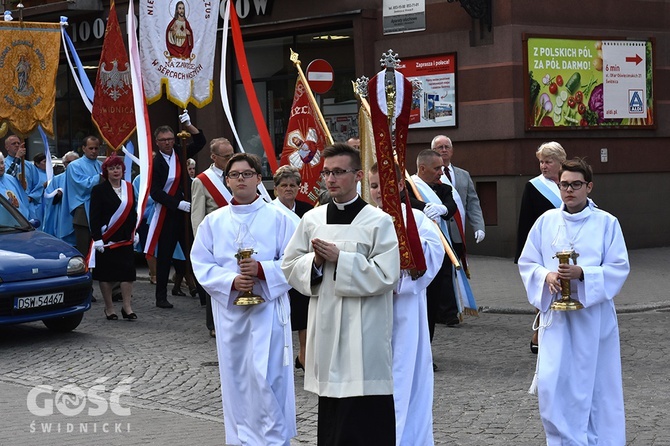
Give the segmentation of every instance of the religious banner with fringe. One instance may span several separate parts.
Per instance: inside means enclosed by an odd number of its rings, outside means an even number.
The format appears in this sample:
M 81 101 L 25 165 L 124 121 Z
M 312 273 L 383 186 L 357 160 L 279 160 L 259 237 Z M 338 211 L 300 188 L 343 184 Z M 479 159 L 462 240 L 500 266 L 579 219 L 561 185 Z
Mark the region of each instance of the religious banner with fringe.
M 296 83 L 291 113 L 287 126 L 285 139 L 279 165 L 290 165 L 299 169 L 302 179 L 297 198 L 299 200 L 314 204 L 318 201 L 319 193 L 318 183 L 323 163 L 321 153 L 325 146 L 326 136 L 318 120 L 316 113 L 311 104 L 306 90 L 306 86 L 299 77 Z
M 184 109 L 190 103 L 200 108 L 211 102 L 213 93 L 213 70 L 220 0 L 201 1 L 193 0 L 186 0 L 158 2 L 153 0 L 140 0 L 140 42 L 142 70 L 146 100 L 150 104 L 160 99 L 165 84 L 167 99 Z
M 105 37 L 102 49 L 95 87 L 95 98 L 92 109 L 92 118 L 102 137 L 112 149 L 118 150 L 127 140 L 135 130 L 135 121 L 133 101 L 131 71 L 116 12 L 114 1 L 111 2 Z
M 12 21 L 14 22 L 0 22 L 0 122 L 6 122 L 14 133 L 24 136 L 35 130 L 40 124 L 46 133 L 53 137 L 53 113 L 55 108 L 56 86 L 56 77 L 59 63 L 60 41 L 60 24 L 26 22 Z
M 396 176 L 394 150 L 400 172 L 404 172 L 407 134 L 412 95 L 412 85 L 400 72 L 393 70 L 382 70 L 368 82 L 368 95 L 370 102 L 371 118 L 374 135 L 382 198 L 382 209 L 393 218 L 399 245 L 401 269 L 412 272 L 413 278 L 426 272 L 426 264 L 416 224 L 412 212 L 406 212 L 407 222 L 402 218 L 401 198 L 398 184 L 401 179 Z M 405 194 L 406 207 L 410 209 L 409 197 Z M 390 78 L 387 82 L 387 72 Z

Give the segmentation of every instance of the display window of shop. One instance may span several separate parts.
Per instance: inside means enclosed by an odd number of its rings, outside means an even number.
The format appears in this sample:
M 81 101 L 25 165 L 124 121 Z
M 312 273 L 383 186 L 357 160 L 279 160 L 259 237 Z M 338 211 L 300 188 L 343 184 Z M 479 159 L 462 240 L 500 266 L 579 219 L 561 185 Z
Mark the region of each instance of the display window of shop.
M 315 96 L 327 122 L 336 122 L 339 115 L 355 116 L 357 112 L 357 104 L 350 81 L 355 80 L 353 33 L 352 29 L 339 29 L 330 31 L 308 32 L 299 34 L 247 41 L 245 47 L 250 70 L 257 96 L 264 114 L 272 139 L 277 160 L 280 156 L 291 109 L 298 72 L 290 59 L 291 49 L 298 53 L 304 72 L 313 59 L 324 59 L 332 66 L 334 73 L 334 84 L 327 93 Z M 239 72 L 235 66 L 233 90 L 234 113 L 235 124 L 245 151 L 264 157 L 264 153 L 260 139 L 254 123 Z M 331 132 L 335 140 L 346 141 L 352 128 L 345 126 L 345 132 L 334 133 L 331 125 Z M 263 173 L 269 175 L 269 171 Z

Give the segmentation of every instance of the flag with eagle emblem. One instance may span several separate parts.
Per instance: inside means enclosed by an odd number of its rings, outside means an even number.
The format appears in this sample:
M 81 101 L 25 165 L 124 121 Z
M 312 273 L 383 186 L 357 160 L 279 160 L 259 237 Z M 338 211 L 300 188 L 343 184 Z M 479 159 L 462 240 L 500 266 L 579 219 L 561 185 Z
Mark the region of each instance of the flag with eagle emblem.
M 135 129 L 135 122 L 130 65 L 121 33 L 114 2 L 112 1 L 96 79 L 92 118 L 99 131 L 101 136 L 112 149 L 117 150 L 128 139 Z

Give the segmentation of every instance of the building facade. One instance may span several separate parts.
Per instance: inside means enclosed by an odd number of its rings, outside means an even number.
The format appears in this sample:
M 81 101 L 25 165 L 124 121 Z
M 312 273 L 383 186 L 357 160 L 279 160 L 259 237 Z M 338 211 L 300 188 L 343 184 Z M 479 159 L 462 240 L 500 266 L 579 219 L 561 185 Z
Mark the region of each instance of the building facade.
M 632 0 L 616 6 L 604 0 L 585 2 L 570 0 L 557 4 L 527 0 L 502 1 L 472 0 L 412 0 L 343 0 L 336 2 L 314 2 L 306 0 L 239 0 L 235 2 L 242 29 L 251 73 L 278 158 L 290 109 L 297 72 L 289 59 L 291 49 L 299 53 L 304 68 L 314 59 L 326 59 L 334 69 L 334 85 L 327 93 L 317 96 L 335 139 L 345 140 L 357 132 L 355 114 L 358 107 L 350 82 L 361 76 L 371 77 L 380 70 L 379 58 L 391 48 L 401 60 L 454 55 L 454 100 L 445 106 L 456 111 L 455 125 L 410 128 L 408 143 L 408 168 L 414 172 L 414 158 L 438 134 L 447 134 L 454 142 L 453 164 L 470 171 L 479 194 L 486 222 L 486 240 L 475 245 L 471 230 L 467 230 L 469 253 L 509 257 L 513 255 L 520 200 L 526 181 L 539 173 L 535 150 L 543 141 L 556 140 L 562 144 L 569 157 L 582 156 L 594 167 L 595 185 L 591 198 L 602 208 L 618 216 L 630 249 L 670 245 L 670 211 L 664 204 L 670 200 L 670 90 L 663 87 L 670 76 L 670 0 Z M 623 125 L 608 127 L 530 128 L 529 83 L 525 41 L 530 35 L 562 39 L 651 41 L 653 45 L 653 124 L 639 127 Z M 69 33 L 94 80 L 109 2 L 92 0 L 52 1 L 24 1 L 24 19 L 37 21 L 56 20 L 60 14 L 69 16 Z M 93 128 L 64 63 L 59 71 L 56 144 L 60 155 L 73 146 Z M 238 72 L 232 68 L 228 89 L 238 129 L 246 151 L 262 154 L 249 113 Z M 214 101 L 201 109 L 190 109 L 192 118 L 208 137 L 230 136 L 216 85 Z M 424 19 L 425 29 L 392 34 L 387 8 L 392 6 L 420 12 L 407 21 L 407 31 Z M 177 127 L 177 107 L 163 99 L 149 107 L 152 125 L 169 124 Z M 116 4 L 122 28 L 128 2 L 117 0 Z M 199 171 L 209 164 L 206 153 L 199 160 Z M 235 63 L 229 50 L 230 66 Z

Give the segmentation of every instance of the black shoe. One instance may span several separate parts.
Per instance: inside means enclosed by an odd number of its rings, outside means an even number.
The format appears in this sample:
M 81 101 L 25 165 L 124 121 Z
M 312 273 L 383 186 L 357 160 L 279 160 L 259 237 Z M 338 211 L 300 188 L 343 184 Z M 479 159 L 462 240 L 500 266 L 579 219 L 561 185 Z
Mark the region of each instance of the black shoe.
M 115 302 L 121 302 L 122 300 L 122 295 L 121 293 L 117 293 L 112 295 L 112 301 Z
M 530 344 L 530 349 L 531 353 L 536 354 L 538 354 L 539 346 L 531 341 Z
M 122 308 L 121 312 L 124 319 L 135 320 L 137 319 L 137 315 L 133 312 L 129 313 L 129 314 Z
M 459 321 L 458 317 L 457 317 L 447 320 L 446 325 L 448 327 L 453 327 L 457 325 L 459 325 L 460 321 Z
M 104 314 L 107 320 L 118 320 L 118 318 L 117 314 L 113 313 L 114 314 L 109 314 L 109 316 L 106 312 L 106 309 L 103 309 Z
M 304 372 L 304 367 L 302 363 L 300 362 L 299 357 L 300 356 L 296 356 L 295 361 L 295 368 L 298 369 L 302 369 Z
M 156 303 L 156 307 L 160 308 L 169 309 L 173 308 L 173 305 L 166 300 L 162 300 L 164 301 L 157 301 Z
M 172 295 L 175 296 L 186 296 L 186 295 L 181 289 L 175 288 L 173 288 L 172 291 Z
M 215 338 L 216 336 L 215 329 L 211 329 L 210 331 L 209 329 L 209 333 L 210 337 Z
M 196 296 L 198 292 L 197 288 L 192 288 L 194 289 L 190 289 L 189 292 L 191 296 L 192 297 L 196 297 Z
M 438 371 L 438 367 L 434 362 L 433 364 L 433 371 L 436 372 Z

